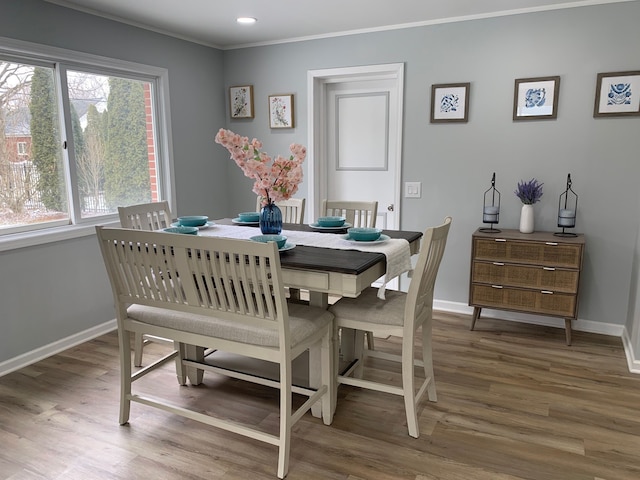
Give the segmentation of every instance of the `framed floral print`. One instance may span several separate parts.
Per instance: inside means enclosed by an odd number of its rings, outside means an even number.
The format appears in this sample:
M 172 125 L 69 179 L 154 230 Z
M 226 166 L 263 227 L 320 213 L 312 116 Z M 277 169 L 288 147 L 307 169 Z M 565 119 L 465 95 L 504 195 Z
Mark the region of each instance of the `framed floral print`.
M 640 115 L 640 71 L 629 71 L 625 72 L 599 73 L 597 79 L 594 113 L 594 117 L 609 117 L 636 116 Z
M 470 83 L 436 84 L 432 85 L 431 98 L 431 110 L 430 123 L 457 122 L 463 123 L 468 121 L 469 103 L 469 95 Z
M 294 128 L 294 110 L 293 112 L 294 105 L 293 94 L 285 94 L 281 95 L 269 95 L 269 116 L 270 128 Z
M 557 118 L 558 101 L 560 80 L 560 76 L 553 76 L 549 77 L 545 77 L 518 79 L 515 80 L 513 115 L 513 120 L 530 120 L 553 119 Z
M 231 119 L 254 118 L 253 88 L 252 85 L 246 85 L 242 86 L 234 86 L 229 88 L 230 112 Z

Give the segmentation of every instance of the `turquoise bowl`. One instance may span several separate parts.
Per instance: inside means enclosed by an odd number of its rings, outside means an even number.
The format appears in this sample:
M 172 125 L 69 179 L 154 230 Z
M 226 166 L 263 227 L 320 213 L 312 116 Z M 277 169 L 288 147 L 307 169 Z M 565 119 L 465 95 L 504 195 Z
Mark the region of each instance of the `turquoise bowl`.
M 317 224 L 322 227 L 340 227 L 344 225 L 345 221 L 345 217 L 339 216 L 327 216 L 323 217 L 319 217 L 317 220 Z
M 364 241 L 362 242 L 371 241 L 377 241 L 383 231 L 381 229 L 364 227 L 355 227 L 353 228 L 349 228 L 347 231 L 350 238 L 356 241 Z
M 176 227 L 171 227 L 163 229 L 164 232 L 169 233 L 185 234 L 196 235 L 198 234 L 198 229 L 197 227 L 187 226 L 178 226 Z
M 279 249 L 283 248 L 286 243 L 287 237 L 282 235 L 258 235 L 249 238 L 253 241 L 260 242 L 264 243 L 272 241 L 272 242 L 276 242 Z
M 260 214 L 259 212 L 243 212 L 238 214 L 238 217 L 242 223 L 243 222 L 252 223 L 259 222 Z
M 190 227 L 194 227 L 203 226 L 208 222 L 208 216 L 182 216 L 177 218 L 180 226 Z

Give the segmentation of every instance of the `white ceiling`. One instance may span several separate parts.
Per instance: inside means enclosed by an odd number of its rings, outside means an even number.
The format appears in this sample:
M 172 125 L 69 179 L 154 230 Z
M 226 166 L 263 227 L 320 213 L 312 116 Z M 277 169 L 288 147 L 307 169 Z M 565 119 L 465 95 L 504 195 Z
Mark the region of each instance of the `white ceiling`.
M 401 0 L 45 0 L 50 2 L 206 45 L 224 49 L 346 34 L 439 23 L 554 9 L 637 0 Z M 237 24 L 235 20 L 240 16 L 252 16 L 258 19 L 257 23 L 249 26 Z

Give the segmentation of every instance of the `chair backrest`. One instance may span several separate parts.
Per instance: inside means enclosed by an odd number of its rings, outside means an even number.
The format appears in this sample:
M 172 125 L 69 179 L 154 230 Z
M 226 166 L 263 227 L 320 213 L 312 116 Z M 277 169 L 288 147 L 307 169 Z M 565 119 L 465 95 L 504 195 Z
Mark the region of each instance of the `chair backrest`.
M 344 216 L 347 222 L 351 224 L 355 227 L 375 227 L 377 214 L 378 202 L 376 201 L 367 202 L 363 201 L 348 201 L 326 200 L 322 201 L 321 215 L 326 216 Z
M 431 321 L 435 281 L 444 252 L 452 218 L 448 216 L 440 226 L 428 228 L 424 233 L 419 256 L 410 284 L 406 301 L 404 326 L 405 332 L 409 334 L 408 329 L 411 329 L 411 334 L 421 325 Z M 424 329 L 430 326 L 423 326 L 423 335 Z
M 125 207 L 118 207 L 118 211 L 120 219 L 121 225 L 124 228 L 153 231 L 151 230 L 159 230 L 170 226 L 172 218 L 169 206 L 168 201 L 157 202 L 133 205 Z
M 265 335 L 276 335 L 281 349 L 289 349 L 289 318 L 281 272 L 280 259 L 275 242 L 263 243 L 216 237 L 205 237 L 117 228 L 106 228 L 98 226 L 96 230 L 102 253 L 113 291 L 119 318 L 125 318 L 128 305 L 137 304 L 208 316 L 214 321 L 222 319 L 249 329 L 265 329 Z
M 306 199 L 304 198 L 289 198 L 289 199 L 276 202 L 274 203 L 282 210 L 283 223 L 304 224 L 304 214 Z M 257 211 L 261 211 L 263 197 L 258 196 L 257 201 Z

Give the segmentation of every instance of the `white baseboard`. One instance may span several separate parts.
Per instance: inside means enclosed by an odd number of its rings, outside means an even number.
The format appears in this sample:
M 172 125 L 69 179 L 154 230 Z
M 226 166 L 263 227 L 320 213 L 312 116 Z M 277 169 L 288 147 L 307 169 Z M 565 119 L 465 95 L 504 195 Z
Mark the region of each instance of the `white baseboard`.
M 626 328 L 623 329 L 622 339 L 627 359 L 629 371 L 633 373 L 637 373 L 640 374 L 640 359 L 636 358 L 635 355 L 632 343 Z
M 32 364 L 68 349 L 85 342 L 110 332 L 115 331 L 117 326 L 115 319 L 62 339 L 0 363 L 0 377 L 14 371 Z

